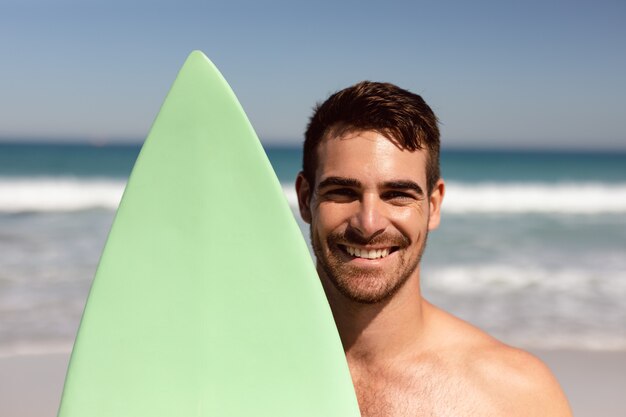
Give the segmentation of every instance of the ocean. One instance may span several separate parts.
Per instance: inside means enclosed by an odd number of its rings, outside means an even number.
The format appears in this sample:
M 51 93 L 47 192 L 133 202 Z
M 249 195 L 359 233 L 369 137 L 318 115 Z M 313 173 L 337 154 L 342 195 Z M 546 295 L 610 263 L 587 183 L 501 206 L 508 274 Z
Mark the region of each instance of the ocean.
M 422 285 L 425 297 L 433 303 L 474 324 L 507 343 L 529 349 L 626 350 L 626 153 L 585 153 L 443 149 L 441 170 L 447 185 L 441 227 L 430 234 L 423 260 Z M 71 348 L 94 273 L 126 181 L 140 147 L 135 145 L 4 144 L 0 144 L 0 356 L 25 353 L 68 352 Z M 300 166 L 300 149 L 269 146 L 265 149 L 276 171 L 295 214 L 296 200 L 293 183 Z M 308 241 L 308 228 L 299 222 Z

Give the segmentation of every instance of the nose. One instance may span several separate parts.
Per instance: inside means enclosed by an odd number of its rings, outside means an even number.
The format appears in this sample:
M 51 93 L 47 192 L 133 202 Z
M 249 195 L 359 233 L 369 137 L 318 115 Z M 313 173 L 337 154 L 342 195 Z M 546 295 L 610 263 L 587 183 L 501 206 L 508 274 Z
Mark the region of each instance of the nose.
M 372 238 L 385 230 L 389 224 L 389 221 L 384 203 L 376 193 L 366 193 L 359 202 L 357 210 L 352 216 L 349 223 L 351 228 L 364 238 Z

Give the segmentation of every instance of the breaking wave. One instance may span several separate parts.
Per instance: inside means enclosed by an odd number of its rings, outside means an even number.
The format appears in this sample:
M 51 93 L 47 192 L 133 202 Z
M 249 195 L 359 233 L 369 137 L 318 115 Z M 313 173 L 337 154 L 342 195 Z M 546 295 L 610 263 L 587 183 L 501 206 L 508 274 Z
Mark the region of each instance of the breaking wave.
M 519 213 L 588 214 L 626 213 L 626 183 L 506 183 L 468 183 L 452 182 L 447 184 L 443 210 L 447 213 L 463 214 L 470 213 Z M 116 210 L 122 196 L 126 181 L 104 178 L 41 177 L 6 178 L 0 178 L 0 212 L 50 212 L 87 210 L 98 208 Z M 283 183 L 283 189 L 292 208 L 296 208 L 297 202 L 293 184 Z

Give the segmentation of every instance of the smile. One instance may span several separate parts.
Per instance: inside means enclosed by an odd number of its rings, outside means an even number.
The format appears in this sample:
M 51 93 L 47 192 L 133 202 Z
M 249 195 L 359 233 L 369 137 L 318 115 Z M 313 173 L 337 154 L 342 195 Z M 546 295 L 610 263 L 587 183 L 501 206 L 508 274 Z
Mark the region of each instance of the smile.
M 368 249 L 355 247 L 344 245 L 340 245 L 341 248 L 350 255 L 354 257 L 368 259 L 377 259 L 386 257 L 396 249 L 392 247 L 375 249 Z

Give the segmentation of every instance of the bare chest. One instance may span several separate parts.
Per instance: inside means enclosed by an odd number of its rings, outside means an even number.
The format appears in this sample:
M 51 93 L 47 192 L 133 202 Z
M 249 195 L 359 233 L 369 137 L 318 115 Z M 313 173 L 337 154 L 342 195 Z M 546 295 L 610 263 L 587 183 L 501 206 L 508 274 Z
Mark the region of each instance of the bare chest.
M 353 371 L 353 379 L 362 417 L 394 417 L 398 416 L 407 417 L 411 416 L 416 417 L 466 417 L 477 416 L 486 417 L 502 415 L 501 409 L 483 392 L 462 375 L 452 373 L 444 367 L 430 364 L 411 369 L 392 369 L 388 368 L 368 369 L 361 369 Z

